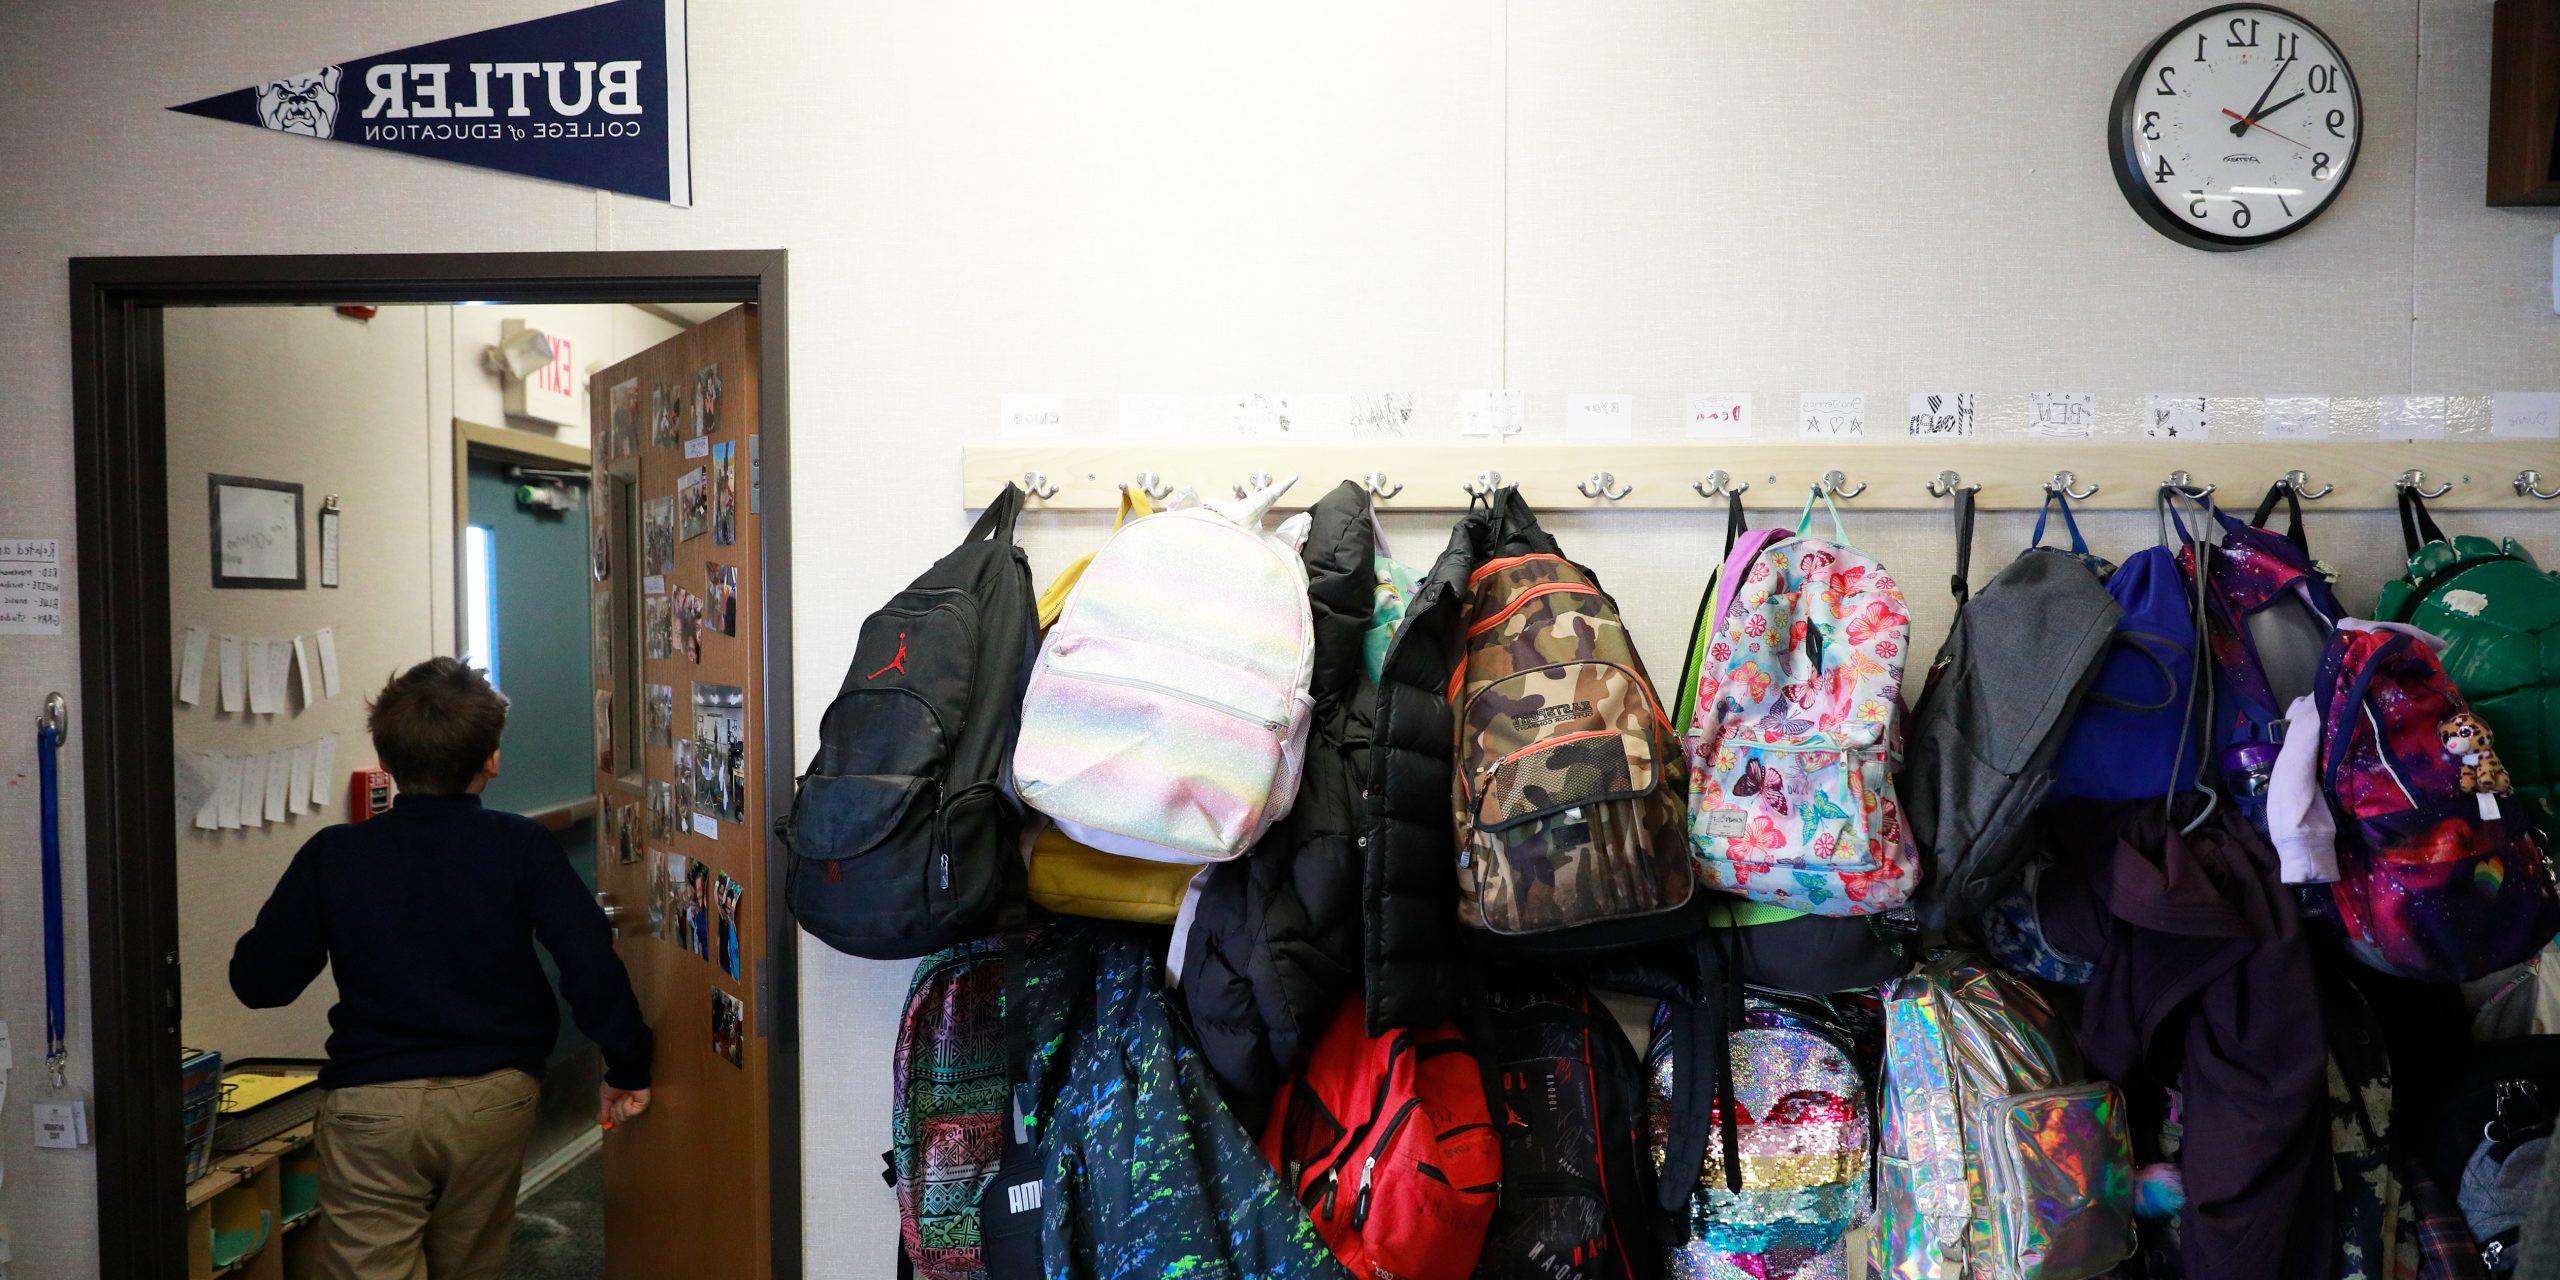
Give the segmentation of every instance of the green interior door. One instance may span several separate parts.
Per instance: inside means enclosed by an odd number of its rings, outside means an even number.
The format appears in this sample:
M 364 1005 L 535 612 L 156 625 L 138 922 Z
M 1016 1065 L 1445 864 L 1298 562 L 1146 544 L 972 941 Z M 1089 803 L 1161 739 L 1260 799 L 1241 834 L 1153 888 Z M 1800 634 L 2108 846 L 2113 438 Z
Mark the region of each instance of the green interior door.
M 495 681 L 511 702 L 503 743 L 501 772 L 482 795 L 489 807 L 528 814 L 593 798 L 595 782 L 588 565 L 588 493 L 576 485 L 577 505 L 562 513 L 519 504 L 512 463 L 474 456 L 468 467 L 467 523 L 487 537 L 489 572 L 484 600 L 466 600 L 466 609 L 486 609 L 492 654 L 467 655 L 492 667 Z M 557 832 L 583 882 L 595 888 L 596 823 L 586 819 Z M 562 1034 L 553 1052 L 554 1063 L 587 1047 L 562 1006 Z M 472 538 L 465 536 L 465 556 L 471 556 Z

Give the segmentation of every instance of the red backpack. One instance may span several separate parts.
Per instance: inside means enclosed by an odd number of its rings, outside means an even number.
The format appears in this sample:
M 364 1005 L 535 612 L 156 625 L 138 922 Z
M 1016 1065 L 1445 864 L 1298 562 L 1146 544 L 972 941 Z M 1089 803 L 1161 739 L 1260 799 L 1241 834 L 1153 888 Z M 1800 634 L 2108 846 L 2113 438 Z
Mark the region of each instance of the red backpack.
M 1280 1088 L 1261 1146 L 1337 1257 L 1359 1280 L 1466 1280 L 1475 1267 L 1500 1192 L 1500 1144 L 1490 1119 L 1479 1062 L 1453 1026 L 1366 1035 L 1361 999 L 1346 997 L 1300 1075 Z

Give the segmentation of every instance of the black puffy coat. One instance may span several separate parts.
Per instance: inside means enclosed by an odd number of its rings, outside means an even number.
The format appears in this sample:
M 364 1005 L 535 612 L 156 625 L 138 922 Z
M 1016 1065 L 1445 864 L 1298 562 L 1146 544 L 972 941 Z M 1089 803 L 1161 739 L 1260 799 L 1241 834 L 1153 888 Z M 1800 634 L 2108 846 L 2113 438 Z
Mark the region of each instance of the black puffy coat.
M 1361 873 L 1356 842 L 1358 780 L 1365 765 L 1370 711 L 1362 651 L 1373 613 L 1375 536 L 1368 493 L 1347 481 L 1311 508 L 1312 522 L 1303 552 L 1313 616 L 1312 719 L 1299 791 L 1290 811 L 1245 858 L 1211 866 L 1198 887 L 1182 952 L 1181 989 L 1198 1041 L 1230 1106 L 1255 1130 L 1278 1084 L 1302 1066 L 1356 974 Z
M 1470 510 L 1454 529 L 1450 542 L 1417 590 L 1387 656 L 1374 707 L 1366 798 L 1363 951 L 1367 1023 L 1373 1035 L 1392 1027 L 1430 1027 L 1452 1016 L 1470 967 L 1457 916 L 1456 833 L 1451 789 L 1457 734 L 1448 688 L 1463 647 L 1469 579 L 1479 565 L 1499 557 L 1561 551 L 1513 488 Z

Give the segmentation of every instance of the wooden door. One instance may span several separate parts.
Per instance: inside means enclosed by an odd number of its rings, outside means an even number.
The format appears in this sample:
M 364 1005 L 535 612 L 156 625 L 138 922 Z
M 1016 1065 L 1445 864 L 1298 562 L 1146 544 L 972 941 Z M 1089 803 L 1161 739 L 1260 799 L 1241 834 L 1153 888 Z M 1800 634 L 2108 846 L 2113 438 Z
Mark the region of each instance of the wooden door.
M 597 881 L 656 1042 L 652 1109 L 604 1137 L 606 1271 L 610 1280 L 771 1274 L 766 1012 L 758 1004 L 765 903 L 762 727 L 757 518 L 752 484 L 758 402 L 756 319 L 742 306 L 594 375 L 590 386 L 600 496 L 590 563 L 602 842 Z

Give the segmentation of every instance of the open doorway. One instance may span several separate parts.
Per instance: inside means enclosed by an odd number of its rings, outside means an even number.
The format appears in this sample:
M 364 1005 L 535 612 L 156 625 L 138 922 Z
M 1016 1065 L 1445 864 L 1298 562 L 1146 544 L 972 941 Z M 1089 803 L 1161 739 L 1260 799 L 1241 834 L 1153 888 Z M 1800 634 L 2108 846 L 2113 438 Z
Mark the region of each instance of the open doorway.
M 798 1273 L 796 1081 L 788 927 L 767 826 L 789 787 L 788 531 L 764 461 L 780 454 L 780 254 L 606 255 L 487 259 L 256 260 L 75 263 L 75 307 L 98 306 L 80 332 L 85 389 L 81 405 L 82 526 L 101 535 L 83 569 L 92 772 L 114 782 L 90 793 L 104 1275 L 296 1277 L 318 1270 L 316 1072 L 329 1053 L 332 970 L 280 1007 L 248 1009 L 226 981 L 232 948 L 306 840 L 333 825 L 386 820 L 365 703 L 393 672 L 438 655 L 476 667 L 508 701 L 498 769 L 479 801 L 537 822 L 611 925 L 611 946 L 656 1037 L 652 1108 L 607 1134 L 596 1123 L 604 1058 L 564 1001 L 539 1063 L 505 1274 L 531 1280 Z

